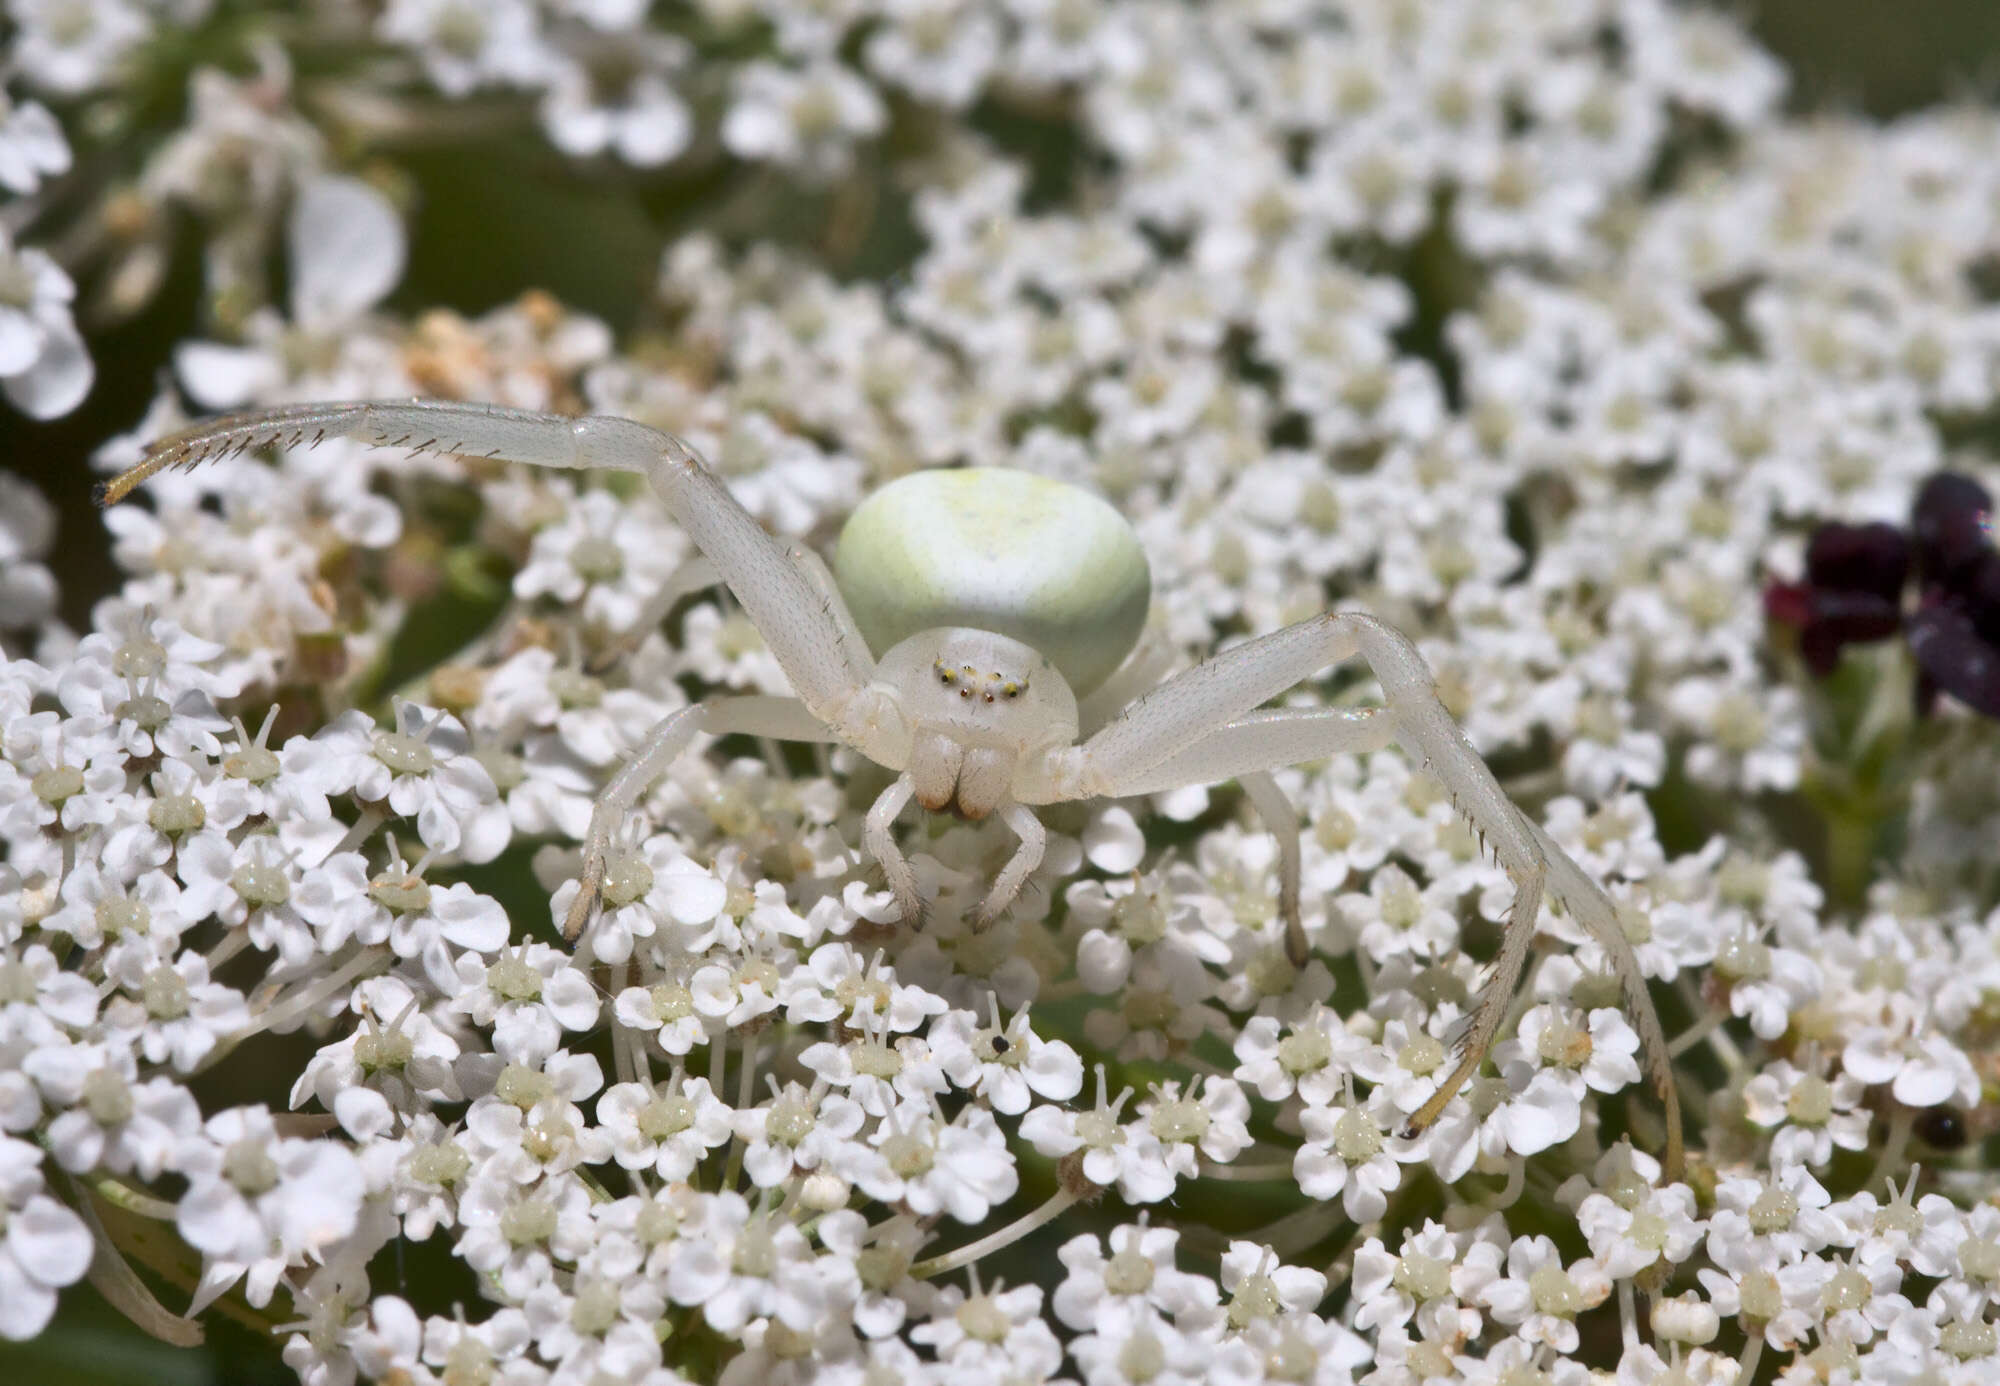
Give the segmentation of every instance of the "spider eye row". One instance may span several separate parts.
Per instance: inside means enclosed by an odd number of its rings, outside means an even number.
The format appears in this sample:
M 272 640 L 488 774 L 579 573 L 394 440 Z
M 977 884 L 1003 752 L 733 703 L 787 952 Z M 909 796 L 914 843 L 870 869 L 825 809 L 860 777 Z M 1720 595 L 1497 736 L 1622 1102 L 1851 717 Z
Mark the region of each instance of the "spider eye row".
M 1011 680 L 1001 683 L 1002 675 L 996 671 L 988 676 L 992 683 L 1000 683 L 997 691 L 989 687 L 983 690 L 975 685 L 980 676 L 974 666 L 968 664 L 954 668 L 939 661 L 934 664 L 940 683 L 947 686 L 960 685 L 958 691 L 962 699 L 970 700 L 979 695 L 986 703 L 993 703 L 998 699 L 1013 700 L 1027 689 L 1027 680 Z

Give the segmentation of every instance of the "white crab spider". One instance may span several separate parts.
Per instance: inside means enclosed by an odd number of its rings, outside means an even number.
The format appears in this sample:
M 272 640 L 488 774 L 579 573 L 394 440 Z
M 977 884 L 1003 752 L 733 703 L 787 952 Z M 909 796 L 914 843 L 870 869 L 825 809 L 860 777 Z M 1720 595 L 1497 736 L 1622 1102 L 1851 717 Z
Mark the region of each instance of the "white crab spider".
M 670 713 L 605 787 L 593 808 L 580 890 L 563 932 L 575 941 L 595 906 L 616 832 L 634 804 L 700 731 L 847 744 L 898 775 L 867 813 L 864 839 L 909 923 L 922 914 L 916 877 L 890 829 L 909 801 L 976 820 L 997 814 L 1020 840 L 973 919 L 982 928 L 1004 910 L 1041 858 L 1046 839 L 1035 806 L 1236 779 L 1278 837 L 1288 956 L 1302 964 L 1308 948 L 1298 914 L 1298 817 L 1268 772 L 1291 764 L 1399 743 L 1423 761 L 1513 880 L 1517 895 L 1494 971 L 1461 1037 L 1458 1064 L 1410 1124 L 1428 1127 L 1484 1059 L 1521 975 L 1545 889 L 1600 941 L 1615 966 L 1667 1111 L 1669 1168 L 1679 1167 L 1680 1121 L 1660 1024 L 1612 902 L 1510 799 L 1440 703 L 1430 671 L 1405 636 L 1364 613 L 1330 612 L 1244 643 L 1131 697 L 1156 669 L 1135 653 L 1151 590 L 1145 557 L 1130 526 L 1104 501 L 1063 483 L 1004 468 L 920 472 L 893 482 L 859 506 L 842 534 L 833 571 L 812 551 L 771 537 L 683 441 L 637 422 L 611 417 L 574 418 L 484 405 L 413 400 L 299 405 L 215 419 L 156 443 L 144 461 L 105 486 L 103 500 L 114 504 L 152 473 L 266 445 L 303 446 L 342 436 L 378 446 L 645 476 L 706 559 L 668 585 L 671 596 L 720 580 L 733 592 L 786 674 L 796 697 L 719 697 Z M 1263 708 L 1263 704 L 1323 669 L 1359 655 L 1387 698 L 1382 708 Z

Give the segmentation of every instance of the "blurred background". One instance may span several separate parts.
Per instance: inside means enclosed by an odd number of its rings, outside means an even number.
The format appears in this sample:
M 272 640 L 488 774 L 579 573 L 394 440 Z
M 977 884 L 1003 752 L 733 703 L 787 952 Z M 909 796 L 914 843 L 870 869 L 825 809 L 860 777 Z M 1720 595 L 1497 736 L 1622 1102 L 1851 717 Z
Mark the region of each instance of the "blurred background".
M 335 151 L 396 191 L 409 213 L 408 269 L 384 309 L 403 316 L 441 307 L 472 316 L 536 288 L 605 321 L 622 341 L 658 326 L 649 316 L 662 248 L 676 235 L 698 226 L 730 243 L 776 236 L 821 248 L 838 273 L 873 278 L 895 274 L 917 247 L 915 233 L 889 198 L 873 202 L 863 235 L 832 234 L 847 208 L 840 185 L 813 194 L 785 185 L 773 171 L 720 162 L 645 171 L 608 159 L 570 161 L 539 136 L 531 102 L 481 96 L 451 106 L 465 122 L 449 136 L 383 133 L 356 150 Z M 1884 119 L 1937 103 L 1992 101 L 2000 89 L 2000 3 L 1990 0 L 1764 0 L 1745 15 L 1752 30 L 1791 70 L 1793 111 Z M 88 629 L 90 604 L 112 586 L 107 548 L 90 503 L 89 454 L 109 437 L 134 428 L 168 375 L 174 344 L 215 330 L 214 305 L 204 301 L 201 241 L 175 236 L 160 290 L 139 313 L 102 329 L 78 313 L 96 364 L 96 383 L 82 408 L 45 424 L 0 407 L 0 458 L 8 469 L 30 476 L 59 509 L 59 537 L 51 562 L 62 584 L 64 618 L 76 629 Z M 66 1294 L 58 1323 L 30 1345 L 0 1345 L 0 1382 L 31 1383 L 144 1380 L 159 1386 L 294 1380 L 264 1333 L 213 1318 L 207 1346 L 172 1350 L 145 1337 L 83 1287 Z M 149 53 L 144 75 L 149 120 L 168 130 L 183 120 L 190 74 L 199 66 L 249 67 L 234 34 L 241 8 L 223 4 L 198 29 Z M 972 123 L 1038 167 L 1063 160 L 1056 127 L 985 111 Z M 349 54 L 294 53 L 301 77 Z M 863 164 L 848 181 L 865 184 L 872 171 Z M 79 304 L 91 297 L 87 273 L 79 284 Z

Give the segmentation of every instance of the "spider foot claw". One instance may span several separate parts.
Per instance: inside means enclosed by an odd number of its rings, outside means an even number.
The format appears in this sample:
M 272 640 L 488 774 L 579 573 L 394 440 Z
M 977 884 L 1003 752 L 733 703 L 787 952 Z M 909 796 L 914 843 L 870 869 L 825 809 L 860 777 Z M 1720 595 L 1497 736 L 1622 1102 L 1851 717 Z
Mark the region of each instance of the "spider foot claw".
M 1286 958 L 1294 968 L 1303 969 L 1311 956 L 1312 950 L 1301 919 L 1295 915 L 1287 917 L 1284 941 L 1284 950 Z
M 607 869 L 605 857 L 601 852 L 587 852 L 577 894 L 572 901 L 562 927 L 564 941 L 573 945 L 579 938 L 595 912 L 600 900 Z
M 905 898 L 897 891 L 898 911 L 895 922 L 898 927 L 921 933 L 928 925 L 931 912 L 930 903 L 920 896 Z

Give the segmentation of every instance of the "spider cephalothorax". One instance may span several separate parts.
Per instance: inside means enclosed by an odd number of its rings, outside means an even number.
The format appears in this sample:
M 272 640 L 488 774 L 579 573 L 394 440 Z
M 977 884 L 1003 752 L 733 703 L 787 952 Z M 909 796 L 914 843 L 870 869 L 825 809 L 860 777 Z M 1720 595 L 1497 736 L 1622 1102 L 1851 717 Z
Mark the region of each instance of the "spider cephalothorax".
M 893 822 L 913 798 L 928 810 L 1002 819 L 1020 842 L 972 918 L 982 928 L 1003 912 L 1042 857 L 1046 836 L 1035 806 L 1235 779 L 1278 836 L 1287 955 L 1301 965 L 1310 951 L 1299 913 L 1298 817 L 1269 772 L 1288 765 L 1400 743 L 1438 779 L 1514 881 L 1516 900 L 1492 978 L 1462 1034 L 1459 1062 L 1410 1124 L 1432 1124 L 1489 1050 L 1525 963 L 1545 889 L 1600 942 L 1616 968 L 1668 1113 L 1668 1172 L 1679 1167 L 1680 1121 L 1660 1024 L 1611 900 L 1506 794 L 1441 704 L 1428 668 L 1406 637 L 1364 613 L 1330 612 L 1248 641 L 1166 679 L 1138 647 L 1151 594 L 1149 569 L 1136 536 L 1117 510 L 1086 491 L 1028 473 L 996 468 L 919 472 L 883 488 L 858 507 L 842 534 L 831 570 L 814 552 L 773 539 L 681 440 L 629 420 L 556 416 L 496 407 L 418 400 L 295 406 L 212 421 L 156 444 L 146 460 L 105 488 L 114 502 L 155 471 L 265 445 L 299 446 L 342 435 L 376 445 L 644 475 L 703 553 L 695 575 L 668 583 L 669 594 L 724 581 L 762 634 L 797 696 L 717 698 L 672 712 L 603 789 L 591 817 L 580 885 L 564 934 L 578 939 L 596 907 L 614 837 L 640 797 L 700 731 L 847 744 L 897 774 L 866 815 L 863 840 L 910 923 L 923 915 L 916 875 L 894 840 Z M 1384 690 L 1381 708 L 1265 707 L 1266 703 L 1330 665 L 1359 656 Z

